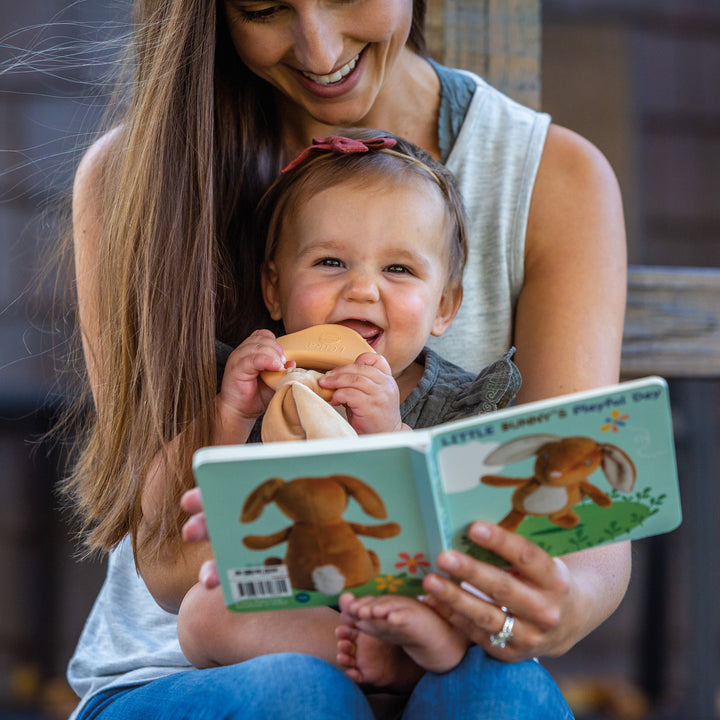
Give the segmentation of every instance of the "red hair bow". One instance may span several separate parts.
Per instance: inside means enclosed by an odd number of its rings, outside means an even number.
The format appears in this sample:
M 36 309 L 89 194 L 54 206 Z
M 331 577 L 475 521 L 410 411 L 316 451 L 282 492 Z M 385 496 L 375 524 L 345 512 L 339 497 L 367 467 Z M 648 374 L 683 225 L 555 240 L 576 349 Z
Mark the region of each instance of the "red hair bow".
M 282 169 L 283 173 L 292 169 L 303 163 L 311 155 L 317 151 L 327 151 L 339 154 L 350 154 L 381 150 L 395 146 L 397 142 L 394 138 L 384 137 L 376 138 L 363 141 L 340 136 L 331 136 L 324 138 L 313 138 L 312 145 L 306 148 L 294 159 Z

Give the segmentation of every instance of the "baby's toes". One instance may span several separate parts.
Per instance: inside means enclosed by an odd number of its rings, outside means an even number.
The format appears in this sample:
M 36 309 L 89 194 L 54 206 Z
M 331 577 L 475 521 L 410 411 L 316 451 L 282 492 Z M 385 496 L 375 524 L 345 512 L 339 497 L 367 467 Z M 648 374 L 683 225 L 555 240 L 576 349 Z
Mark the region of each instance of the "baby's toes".
M 352 655 L 340 652 L 338 652 L 336 656 L 336 660 L 339 668 L 344 672 L 357 668 L 355 657 Z
M 346 640 L 354 643 L 356 641 L 359 631 L 354 625 L 342 624 L 335 627 L 335 637 L 337 641 Z

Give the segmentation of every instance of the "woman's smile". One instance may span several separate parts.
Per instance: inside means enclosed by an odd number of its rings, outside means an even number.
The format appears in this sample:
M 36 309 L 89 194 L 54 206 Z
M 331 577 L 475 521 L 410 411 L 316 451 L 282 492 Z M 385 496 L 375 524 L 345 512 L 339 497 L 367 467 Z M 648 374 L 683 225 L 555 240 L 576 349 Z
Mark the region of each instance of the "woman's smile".
M 364 51 L 354 56 L 351 60 L 338 69 L 328 74 L 319 75 L 303 70 L 299 71 L 300 81 L 307 92 L 319 98 L 328 99 L 341 97 L 355 89 L 362 79 Z
M 338 83 L 348 76 L 355 68 L 360 58 L 360 52 L 355 57 L 336 71 L 330 74 L 324 75 L 318 75 L 308 72 L 303 72 L 303 75 L 318 84 L 325 86 L 333 85 Z

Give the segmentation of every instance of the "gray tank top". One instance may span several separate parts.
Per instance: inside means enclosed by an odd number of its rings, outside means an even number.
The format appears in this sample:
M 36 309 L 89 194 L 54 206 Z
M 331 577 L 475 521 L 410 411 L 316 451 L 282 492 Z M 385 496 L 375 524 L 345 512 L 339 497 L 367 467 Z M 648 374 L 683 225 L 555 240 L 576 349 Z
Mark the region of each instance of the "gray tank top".
M 456 174 L 470 219 L 470 253 L 464 279 L 464 300 L 459 314 L 443 337 L 430 339 L 432 347 L 446 358 L 475 374 L 511 348 L 513 312 L 522 283 L 524 243 L 530 198 L 550 118 L 518 105 L 470 73 L 443 68 L 433 63 L 441 80 L 440 140 L 447 166 Z M 162 610 L 154 601 L 135 568 L 130 543 L 126 538 L 109 556 L 107 576 L 82 633 L 68 670 L 68 681 L 81 700 L 71 719 L 91 696 L 105 689 L 142 683 L 191 667 L 181 652 L 177 638 L 176 617 Z
M 469 257 L 463 280 L 464 294 L 460 311 L 449 328 L 441 338 L 431 338 L 428 345 L 448 360 L 475 373 L 505 353 L 512 345 L 513 318 L 518 297 L 523 284 L 525 237 L 531 196 L 550 120 L 549 116 L 519 105 L 471 73 L 443 68 L 433 64 L 441 80 L 443 99 L 440 115 L 440 146 L 447 155 L 444 161 L 457 179 L 465 204 L 469 221 Z M 468 83 L 475 88 L 466 109 L 462 104 L 467 95 Z M 454 143 L 443 142 L 443 131 L 456 134 Z M 459 100 L 460 107 L 450 105 Z

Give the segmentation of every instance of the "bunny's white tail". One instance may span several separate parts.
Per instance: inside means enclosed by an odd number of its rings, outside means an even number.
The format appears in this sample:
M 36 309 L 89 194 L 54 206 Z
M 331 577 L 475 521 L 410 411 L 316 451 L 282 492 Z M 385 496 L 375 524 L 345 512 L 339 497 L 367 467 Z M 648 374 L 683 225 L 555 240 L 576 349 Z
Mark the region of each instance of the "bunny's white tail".
M 339 594 L 345 588 L 345 578 L 334 565 L 323 565 L 315 568 L 312 572 L 312 579 L 316 590 L 324 594 L 331 595 Z

